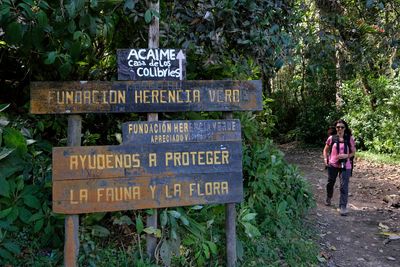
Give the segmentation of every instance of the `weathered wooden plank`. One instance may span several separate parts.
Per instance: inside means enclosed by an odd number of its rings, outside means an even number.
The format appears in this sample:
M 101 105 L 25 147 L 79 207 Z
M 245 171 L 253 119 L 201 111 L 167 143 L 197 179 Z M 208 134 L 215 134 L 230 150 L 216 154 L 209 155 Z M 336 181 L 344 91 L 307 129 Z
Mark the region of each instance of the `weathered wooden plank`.
M 170 144 L 157 144 L 106 146 L 66 147 L 59 147 L 53 148 L 53 181 L 60 180 L 89 179 L 87 178 L 103 179 L 127 177 L 144 176 L 153 178 L 166 177 L 173 177 L 179 174 L 213 173 L 230 172 L 242 172 L 242 154 L 240 141 L 220 141 L 218 142 L 210 142 L 200 143 L 198 142 Z
M 155 48 L 151 49 L 117 49 L 118 75 L 118 80 L 182 80 L 186 79 L 186 58 L 184 50 L 176 49 L 162 49 Z
M 167 176 L 154 178 L 142 177 L 138 177 L 107 179 L 94 179 L 76 180 L 54 181 L 53 188 L 53 211 L 59 213 L 72 214 L 124 210 L 170 207 L 202 204 L 225 203 L 239 202 L 243 200 L 242 172 L 228 172 L 226 173 L 216 173 L 200 174 L 178 175 L 174 177 Z
M 217 111 L 262 110 L 262 90 L 261 81 L 235 81 L 224 80 L 220 81 L 124 81 L 110 82 L 106 81 L 68 82 L 31 82 L 31 113 L 38 114 L 91 113 L 113 113 L 136 112 L 169 112 L 192 111 Z
M 149 144 L 150 143 L 175 143 L 190 142 L 213 141 L 241 141 L 241 128 L 239 120 L 196 120 L 194 121 L 165 121 L 149 122 L 141 121 L 127 122 L 122 124 L 122 135 L 124 144 L 133 143 Z

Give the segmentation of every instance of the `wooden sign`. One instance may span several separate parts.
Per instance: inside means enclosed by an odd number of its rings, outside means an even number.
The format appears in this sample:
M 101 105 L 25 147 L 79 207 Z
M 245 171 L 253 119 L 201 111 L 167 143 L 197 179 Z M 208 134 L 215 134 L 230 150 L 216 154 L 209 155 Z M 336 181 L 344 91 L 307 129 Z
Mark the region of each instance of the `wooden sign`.
M 118 73 L 118 80 L 184 80 L 186 77 L 186 58 L 184 50 L 168 49 L 117 49 Z
M 262 110 L 262 88 L 261 81 L 231 81 L 227 80 L 215 81 L 126 81 L 110 82 L 106 81 L 56 82 L 31 82 L 31 113 L 37 114 L 105 113 L 146 112 L 168 112 L 191 111 L 224 111 L 247 110 Z
M 192 121 L 156 121 L 152 122 L 146 121 L 127 122 L 122 124 L 123 143 L 136 143 L 141 144 L 148 143 L 176 143 L 189 142 L 212 141 L 241 141 L 241 128 L 239 120 L 196 120 Z
M 82 147 L 65 147 L 53 148 L 53 211 L 59 213 L 72 214 L 107 211 L 167 207 L 202 204 L 241 202 L 243 197 L 242 178 L 242 154 L 240 141 L 220 141 L 216 142 L 193 142 L 187 143 L 108 146 Z

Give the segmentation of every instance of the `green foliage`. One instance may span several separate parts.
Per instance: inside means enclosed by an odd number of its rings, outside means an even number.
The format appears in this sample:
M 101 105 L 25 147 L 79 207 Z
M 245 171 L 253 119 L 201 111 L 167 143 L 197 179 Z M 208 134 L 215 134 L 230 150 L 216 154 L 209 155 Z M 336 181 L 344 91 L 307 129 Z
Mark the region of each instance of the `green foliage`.
M 239 214 L 239 220 L 245 229 L 239 235 L 245 256 L 242 260 L 243 265 L 254 266 L 279 266 L 285 263 L 291 266 L 297 266 L 300 261 L 304 266 L 315 264 L 317 249 L 312 240 L 312 235 L 304 232 L 306 227 L 300 223 L 309 208 L 313 206 L 314 202 L 309 185 L 299 174 L 296 168 L 286 163 L 281 153 L 266 136 L 259 136 L 261 123 L 254 120 L 245 120 L 241 121 L 244 131 L 250 123 L 255 132 L 245 134 L 245 145 L 243 155 L 243 165 L 245 193 L 245 206 Z M 246 229 L 245 219 L 255 219 L 256 228 L 252 226 Z M 248 235 L 246 239 L 243 235 L 244 233 Z
M 62 228 L 63 230 L 62 217 L 52 213 L 51 209 L 50 192 L 50 165 L 51 161 L 44 145 L 44 143 L 34 140 L 30 129 L 26 128 L 26 121 L 22 122 L 17 119 L 9 120 L 5 113 L 1 113 L 0 138 L 0 170 L 0 222 L 1 227 L 0 238 L 0 263 L 13 263 L 24 247 L 33 239 L 42 246 L 60 246 L 62 243 L 59 233 Z M 25 229 L 26 235 L 23 239 L 17 237 L 22 229 Z
M 145 25 L 145 21 L 138 18 L 145 16 L 146 21 L 154 16 L 159 16 L 155 11 L 145 10 L 142 1 L 127 0 L 122 8 L 117 8 L 121 2 L 107 1 L 67 1 L 63 2 L 43 1 L 38 2 L 22 0 L 12 1 L 6 0 L 2 2 L 0 13 L 0 22 L 5 33 L 2 37 L 2 44 L 6 49 L 2 52 L 9 57 L 2 60 L 2 64 L 22 65 L 19 71 L 23 73 L 24 78 L 27 72 L 35 80 L 75 79 L 97 79 L 103 77 L 111 78 L 116 67 L 115 50 L 117 45 L 124 42 L 128 43 L 126 31 L 120 29 L 130 29 L 132 24 L 136 24 L 137 29 Z M 142 47 L 145 39 L 140 38 L 135 41 L 134 46 Z M 12 60 L 12 55 L 17 57 L 18 61 Z M 15 75 L 5 70 L 10 77 Z
M 358 126 L 362 122 L 367 125 L 366 120 L 382 121 L 385 112 L 378 109 L 389 109 L 396 117 L 396 107 L 386 105 L 383 96 L 387 91 L 382 94 L 383 85 L 381 80 L 386 78 L 390 80 L 399 73 L 399 38 L 396 34 L 400 27 L 397 10 L 398 0 L 357 2 L 353 1 L 332 2 L 326 1 L 303 1 L 295 11 L 299 22 L 293 29 L 293 38 L 297 44 L 288 58 L 288 64 L 281 69 L 273 81 L 272 96 L 275 101 L 272 106 L 274 113 L 280 122 L 277 126 L 277 130 L 274 134 L 282 141 L 300 140 L 308 143 L 321 144 L 325 141 L 327 127 L 334 121 L 344 116 L 349 109 L 348 105 L 353 105 L 350 109 L 357 109 L 361 106 L 356 100 L 371 107 L 370 111 L 364 110 L 360 114 L 363 118 L 353 120 Z M 360 145 L 382 152 L 392 151 L 396 143 L 390 135 L 385 135 L 387 144 L 381 146 L 382 138 L 369 138 L 365 139 L 368 144 Z M 346 89 L 356 79 L 358 83 L 358 92 L 352 91 L 354 98 L 347 94 Z M 389 132 L 395 124 L 385 122 L 384 132 Z M 372 135 L 372 132 L 362 134 Z M 371 126 L 376 124 L 371 121 Z
M 388 79 L 382 76 L 377 79 L 370 78 L 369 83 L 373 88 L 373 95 L 369 96 L 376 98 L 377 107 L 371 107 L 369 99 L 362 92 L 361 88 L 363 85 L 360 80 L 356 79 L 345 84 L 343 97 L 345 102 L 344 106 L 346 117 L 352 128 L 358 144 L 361 149 L 365 149 L 375 153 L 388 154 L 395 156 L 400 156 L 400 143 L 398 139 L 400 132 L 398 125 L 400 125 L 400 78 Z
M 53 145 L 66 145 L 66 120 L 64 116 L 27 116 L 30 80 L 112 80 L 116 78 L 116 48 L 147 47 L 147 24 L 157 17 L 161 18 L 161 35 L 160 42 L 162 47 L 181 47 L 188 50 L 188 79 L 263 79 L 267 91 L 269 78 L 282 68 L 295 44 L 290 33 L 301 17 L 295 11 L 295 3 L 291 1 L 276 3 L 272 1 L 217 1 L 213 2 L 161 1 L 161 15 L 145 6 L 145 1 L 128 0 L 122 1 L 56 1 L 4 0 L 0 8 L 0 23 L 4 33 L 0 38 L 2 78 L 0 82 L 0 101 L 10 103 L 9 120 L 0 119 L 0 225 L 0 264 L 57 266 L 62 261 L 63 217 L 51 213 L 51 149 Z M 243 124 L 245 185 L 246 199 L 238 211 L 238 254 L 242 265 L 252 265 L 251 261 L 267 265 L 292 263 L 298 260 L 308 263 L 314 259 L 312 253 L 305 253 L 311 246 L 297 229 L 301 216 L 310 204 L 309 192 L 293 168 L 286 165 L 281 155 L 266 138 L 270 135 L 278 121 L 269 107 L 271 100 L 266 98 L 264 111 L 255 114 L 242 112 L 239 116 Z M 225 260 L 224 205 L 210 205 L 160 210 L 160 228 L 144 227 L 148 211 L 88 214 L 82 216 L 80 237 L 81 243 L 79 263 L 84 266 L 147 266 L 151 264 L 143 250 L 146 233 L 161 238 L 157 251 L 156 264 L 182 266 L 224 265 Z M 83 116 L 82 144 L 87 145 L 101 145 L 120 144 L 120 122 L 144 119 L 143 115 L 89 114 Z M 190 112 L 182 114 L 160 114 L 160 118 L 216 119 L 221 117 L 221 112 L 207 113 Z M 316 64 L 307 73 L 323 73 L 324 68 Z M 330 81 L 320 76 L 319 81 L 329 86 Z M 313 88 L 315 84 L 310 77 L 308 88 Z M 8 106 L 0 103 L 0 113 Z M 264 210 L 265 203 L 272 204 Z M 300 84 L 301 78 L 294 82 Z

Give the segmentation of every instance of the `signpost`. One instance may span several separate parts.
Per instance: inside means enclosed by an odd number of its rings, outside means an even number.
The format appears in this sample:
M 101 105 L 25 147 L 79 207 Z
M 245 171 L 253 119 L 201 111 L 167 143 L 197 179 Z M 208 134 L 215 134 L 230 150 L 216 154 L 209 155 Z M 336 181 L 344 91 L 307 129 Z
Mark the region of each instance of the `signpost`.
M 78 230 L 79 226 L 79 214 L 84 213 L 153 208 L 154 214 L 147 217 L 147 227 L 157 228 L 157 208 L 219 203 L 226 203 L 226 222 L 227 266 L 236 266 L 236 215 L 235 204 L 243 200 L 241 130 L 239 121 L 232 118 L 232 111 L 251 111 L 262 110 L 262 81 L 203 80 L 195 81 L 186 81 L 186 58 L 185 51 L 180 49 L 158 49 L 158 18 L 155 17 L 149 27 L 149 49 L 117 49 L 118 61 L 118 82 L 103 81 L 31 82 L 31 114 L 70 114 L 68 120 L 68 147 L 53 148 L 53 212 L 67 214 L 65 221 L 65 233 L 64 266 L 77 266 L 76 260 L 79 250 Z M 123 137 L 123 144 L 118 146 L 96 146 L 80 147 L 81 121 L 80 113 L 125 113 L 128 112 L 147 112 L 148 122 L 127 122 L 122 125 Z M 184 112 L 187 111 L 224 111 L 225 120 L 167 121 L 158 121 L 158 112 Z M 157 243 L 155 236 L 147 235 L 147 254 L 153 258 Z M 159 12 L 159 2 L 148 1 L 149 9 Z

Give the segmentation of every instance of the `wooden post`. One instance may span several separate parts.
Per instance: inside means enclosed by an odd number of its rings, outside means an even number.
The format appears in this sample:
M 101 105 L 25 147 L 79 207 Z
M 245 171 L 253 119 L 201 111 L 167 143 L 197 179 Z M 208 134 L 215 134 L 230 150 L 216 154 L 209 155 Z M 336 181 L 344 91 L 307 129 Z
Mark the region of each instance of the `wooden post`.
M 236 240 L 236 212 L 235 203 L 227 203 L 225 206 L 225 219 L 226 239 L 226 243 L 227 263 L 227 267 L 233 267 L 237 266 Z M 228 112 L 224 113 L 224 119 L 233 119 L 233 113 L 231 112 Z
M 148 48 L 159 48 L 159 17 L 154 17 L 149 27 Z M 157 238 L 153 235 L 148 234 L 146 238 L 146 251 L 149 258 L 153 259 L 155 256 L 155 252 L 157 244 Z M 146 223 L 147 227 L 152 227 L 157 228 L 157 209 L 154 209 L 152 215 L 147 215 Z M 159 13 L 160 11 L 159 5 L 159 1 L 155 2 L 148 0 L 147 3 L 148 8 L 155 11 Z M 158 121 L 158 113 L 147 113 L 147 121 Z
M 67 215 L 65 218 L 65 232 L 64 255 L 64 267 L 74 267 L 78 266 L 77 262 L 79 251 L 79 215 Z M 70 115 L 68 118 L 68 135 L 67 146 L 81 146 L 81 130 L 82 120 L 80 115 Z

